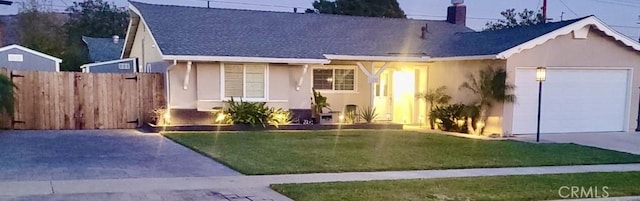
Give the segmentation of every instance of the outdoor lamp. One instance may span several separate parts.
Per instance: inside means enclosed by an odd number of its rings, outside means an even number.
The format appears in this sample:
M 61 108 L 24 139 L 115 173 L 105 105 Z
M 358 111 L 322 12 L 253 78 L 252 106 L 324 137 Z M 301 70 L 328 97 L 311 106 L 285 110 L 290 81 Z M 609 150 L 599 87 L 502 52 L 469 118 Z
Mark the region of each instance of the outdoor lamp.
M 542 91 L 542 84 L 546 79 L 546 67 L 539 67 L 537 68 L 536 69 L 536 79 L 539 83 L 538 98 L 537 125 L 536 138 L 536 142 L 540 142 L 540 127 L 541 111 Z
M 540 67 L 536 68 L 536 81 L 540 81 L 539 82 L 547 80 L 546 79 L 546 67 Z

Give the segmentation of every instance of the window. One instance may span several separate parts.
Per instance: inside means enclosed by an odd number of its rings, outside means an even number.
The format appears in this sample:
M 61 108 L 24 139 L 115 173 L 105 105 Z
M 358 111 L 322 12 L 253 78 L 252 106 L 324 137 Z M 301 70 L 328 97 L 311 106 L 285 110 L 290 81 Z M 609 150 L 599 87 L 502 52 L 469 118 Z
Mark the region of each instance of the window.
M 8 61 L 15 62 L 23 62 L 24 60 L 23 55 L 21 54 L 8 54 Z
M 355 68 L 336 68 L 334 69 L 328 68 L 313 69 L 313 88 L 317 90 L 324 90 L 347 91 L 355 91 Z
M 233 97 L 239 97 L 249 99 L 265 99 L 266 77 L 266 65 L 262 64 L 223 64 L 224 76 L 224 97 L 228 98 Z
M 118 68 L 122 70 L 126 69 L 130 69 L 130 64 L 128 63 L 120 63 L 119 65 L 118 63 Z

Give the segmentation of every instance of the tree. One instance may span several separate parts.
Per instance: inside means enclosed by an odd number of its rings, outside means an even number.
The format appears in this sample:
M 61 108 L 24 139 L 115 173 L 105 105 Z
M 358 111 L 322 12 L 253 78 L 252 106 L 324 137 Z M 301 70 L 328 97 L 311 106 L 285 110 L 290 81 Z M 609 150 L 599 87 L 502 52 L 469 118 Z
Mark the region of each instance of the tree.
M 42 2 L 37 0 L 24 1 L 17 16 L 18 26 L 19 43 L 24 46 L 56 57 L 61 57 L 65 49 L 64 38 L 66 38 L 63 26 L 65 15 L 48 11 Z
M 307 13 L 316 12 L 330 14 L 348 15 L 359 16 L 378 17 L 401 18 L 406 18 L 405 12 L 401 9 L 397 0 L 337 0 L 333 1 L 327 0 L 315 0 L 312 5 L 316 10 L 307 9 Z
M 511 93 L 516 86 L 506 83 L 507 74 L 504 69 L 496 69 L 489 67 L 479 71 L 477 76 L 471 73 L 467 75 L 467 81 L 462 84 L 459 88 L 461 90 L 469 90 L 476 96 L 477 100 L 476 104 L 479 109 L 479 117 L 478 124 L 475 129 L 472 124 L 468 124 L 469 133 L 476 134 L 482 134 L 484 130 L 487 117 L 490 110 L 495 103 L 512 103 L 516 101 L 516 96 Z M 473 122 L 471 119 L 466 122 Z
M 501 19 L 496 22 L 487 22 L 484 30 L 497 30 L 521 26 L 526 26 L 533 25 L 546 22 L 542 14 L 539 10 L 537 11 L 529 10 L 525 9 L 521 12 L 516 12 L 515 9 L 508 9 L 500 13 L 506 19 Z
M 14 107 L 15 99 L 14 92 L 16 87 L 9 77 L 5 75 L 1 74 L 0 75 L 0 112 L 4 111 L 5 112 L 10 116 L 13 121 L 14 113 Z
M 88 62 L 88 54 L 82 41 L 82 36 L 99 37 L 111 38 L 113 35 L 124 36 L 128 25 L 128 12 L 123 8 L 118 7 L 113 3 L 104 2 L 101 0 L 87 0 L 79 2 L 74 2 L 66 11 L 70 12 L 69 19 L 65 26 L 67 37 L 66 41 L 68 49 L 63 57 L 66 65 L 62 67 L 68 70 L 79 71 L 79 66 Z
M 430 114 L 433 109 L 433 107 L 439 105 L 446 104 L 451 100 L 451 96 L 449 96 L 446 92 L 447 88 L 446 86 L 442 86 L 434 90 L 432 89 L 426 92 L 417 94 L 416 96 L 421 99 L 424 99 L 428 104 L 428 111 L 427 117 L 430 117 Z M 434 123 L 435 119 L 429 118 L 429 124 L 431 129 L 435 128 L 434 127 Z

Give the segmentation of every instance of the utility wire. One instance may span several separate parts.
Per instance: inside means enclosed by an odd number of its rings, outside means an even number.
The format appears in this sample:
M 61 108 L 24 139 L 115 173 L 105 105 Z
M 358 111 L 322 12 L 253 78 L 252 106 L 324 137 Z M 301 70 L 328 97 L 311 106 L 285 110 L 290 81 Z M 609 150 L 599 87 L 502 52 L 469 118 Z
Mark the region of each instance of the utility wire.
M 565 7 L 572 13 L 577 17 L 579 17 L 579 15 L 567 5 L 564 1 L 565 0 L 559 0 L 562 5 L 563 3 L 564 7 Z

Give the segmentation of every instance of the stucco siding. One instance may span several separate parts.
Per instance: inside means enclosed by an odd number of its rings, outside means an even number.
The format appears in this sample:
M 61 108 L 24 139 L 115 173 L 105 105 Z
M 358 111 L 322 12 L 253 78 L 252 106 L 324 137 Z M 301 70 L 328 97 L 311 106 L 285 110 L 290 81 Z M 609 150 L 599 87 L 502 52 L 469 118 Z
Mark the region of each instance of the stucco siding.
M 220 93 L 220 63 L 196 63 L 197 74 L 196 72 L 197 80 L 197 101 L 197 109 L 200 111 L 206 111 L 210 110 L 215 107 L 221 107 L 222 103 Z
M 16 48 L 11 48 L 13 49 L 8 49 L 4 51 L 0 52 L 0 67 L 4 67 L 15 70 L 29 70 L 44 71 L 57 72 L 57 62 L 53 60 L 36 55 Z M 9 61 L 8 58 L 10 54 L 17 55 L 22 55 L 22 61 Z
M 304 70 L 302 66 L 289 66 L 288 71 L 289 71 L 288 84 L 287 88 L 289 92 L 288 104 L 291 109 L 310 109 L 312 93 L 311 89 L 312 87 L 311 82 L 312 84 L 312 69 L 310 66 L 307 70 L 307 73 L 303 75 Z M 299 90 L 295 90 L 302 75 L 303 79 Z M 281 82 L 285 82 L 287 80 L 281 80 Z
M 544 66 L 550 68 L 556 67 L 569 68 L 632 68 L 632 84 L 631 88 L 632 92 L 630 98 L 628 121 L 626 122 L 628 131 L 632 131 L 636 129 L 636 123 L 638 112 L 638 101 L 640 81 L 640 53 L 625 46 L 595 29 L 591 29 L 587 39 L 574 39 L 572 34 L 560 36 L 532 49 L 526 50 L 514 55 L 507 60 L 507 70 L 509 74 L 514 74 L 519 67 L 535 67 Z M 513 125 L 513 104 L 506 104 L 504 107 L 504 124 L 505 132 L 511 132 Z M 513 75 L 506 80 L 510 83 L 515 83 L 515 79 Z
M 367 76 L 355 65 L 339 65 L 337 66 L 351 67 L 355 68 L 355 74 L 356 80 L 355 91 L 345 92 L 325 90 L 319 90 L 323 96 L 327 96 L 327 102 L 329 103 L 332 110 L 341 112 L 345 110 L 345 106 L 351 104 L 359 106 L 357 107 L 362 107 L 371 105 L 371 85 L 368 81 Z M 314 66 L 311 70 L 314 68 L 320 68 L 320 66 Z M 308 73 L 313 73 L 313 70 Z M 364 64 L 369 66 L 371 64 Z M 311 94 L 308 98 L 311 98 Z
M 193 66 L 189 75 L 189 81 L 185 90 L 184 85 L 185 77 L 187 70 L 186 63 L 179 63 L 169 71 L 169 92 L 170 90 L 169 100 L 170 108 L 183 109 L 197 109 L 197 82 L 198 82 L 196 74 L 197 74 L 197 65 Z
M 130 60 L 128 61 L 124 61 L 115 63 L 105 64 L 95 66 L 87 67 L 89 72 L 92 73 L 135 73 L 136 71 L 136 65 L 135 60 Z M 120 64 L 128 64 L 129 69 L 122 69 L 120 68 Z
M 452 98 L 450 102 L 451 104 L 460 103 L 469 105 L 474 104 L 479 100 L 468 90 L 463 90 L 459 88 L 463 83 L 467 81 L 467 75 L 471 73 L 477 76 L 477 72 L 482 69 L 488 67 L 505 69 L 506 64 L 505 60 L 475 60 L 471 61 L 459 61 L 437 62 L 428 65 L 428 89 L 435 89 L 441 86 L 447 86 L 447 92 Z M 502 104 L 495 104 L 490 111 L 486 122 L 485 133 L 502 133 L 503 109 Z M 508 77 L 514 76 L 512 74 L 508 73 Z
M 144 69 L 143 67 L 148 63 L 162 61 L 162 56 L 160 52 L 152 38 L 148 28 L 145 27 L 143 21 L 141 20 L 136 32 L 136 36 L 134 39 L 130 54 L 128 58 L 139 58 L 139 64 L 140 68 Z

